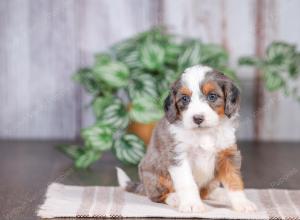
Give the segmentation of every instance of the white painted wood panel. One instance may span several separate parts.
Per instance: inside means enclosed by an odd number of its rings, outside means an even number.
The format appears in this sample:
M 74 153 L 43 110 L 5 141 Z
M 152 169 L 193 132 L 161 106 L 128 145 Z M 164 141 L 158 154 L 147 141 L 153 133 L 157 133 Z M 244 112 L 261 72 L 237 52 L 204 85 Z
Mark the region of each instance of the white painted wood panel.
M 299 0 L 263 0 L 266 4 L 264 19 L 266 26 L 262 27 L 265 34 L 264 39 L 257 39 L 255 31 L 255 18 L 256 0 L 180 0 L 176 1 L 168 0 L 68 0 L 64 1 L 58 0 L 2 0 L 0 6 L 0 138 L 77 138 L 81 128 L 93 123 L 94 119 L 91 109 L 85 107 L 90 101 L 90 97 L 77 85 L 70 78 L 77 68 L 92 64 L 95 53 L 103 51 L 116 42 L 148 29 L 154 25 L 166 25 L 169 31 L 184 36 L 197 37 L 205 42 L 222 43 L 231 54 L 230 64 L 235 67 L 240 78 L 243 95 L 241 113 L 241 127 L 238 135 L 240 139 L 253 139 L 255 135 L 253 130 L 256 113 L 254 106 L 254 72 L 246 68 L 238 68 L 236 64 L 238 58 L 242 55 L 254 55 L 256 43 L 261 40 L 265 41 L 264 46 L 276 38 L 296 43 L 300 49 L 300 16 L 299 12 L 300 4 Z M 300 104 L 279 94 L 270 94 L 264 90 L 264 96 L 266 103 L 262 108 L 263 116 L 259 124 L 261 128 L 260 139 L 265 140 L 300 140 L 299 120 Z M 287 118 L 287 108 L 289 113 Z
M 218 0 L 200 0 L 202 1 L 192 0 L 187 1 L 183 0 L 175 1 L 170 0 L 166 0 L 164 3 L 164 15 L 163 13 L 164 22 L 170 31 L 174 33 L 179 34 L 183 36 L 187 36 L 201 39 L 204 42 L 222 43 L 222 23 L 221 21 L 222 17 L 220 3 L 222 2 Z
M 271 93 L 265 91 L 265 95 L 264 99 L 266 104 L 266 108 L 264 108 L 261 134 L 261 140 L 287 141 L 300 141 L 300 103 L 289 97 L 284 96 L 281 92 Z M 279 1 L 280 0 L 274 1 L 268 0 L 267 3 L 269 7 L 266 10 L 266 21 L 268 25 L 265 30 L 266 34 L 266 44 L 269 44 L 273 40 L 280 40 L 289 42 L 297 45 L 299 52 L 300 48 L 300 15 L 299 11 L 300 7 L 300 1 L 295 0 Z M 300 78 L 297 82 L 300 88 Z
M 237 62 L 240 57 L 246 55 L 254 55 L 255 51 L 255 22 L 254 18 L 255 2 L 254 0 L 238 1 L 240 0 L 226 0 L 228 1 L 220 0 L 221 16 L 221 27 L 222 31 L 221 36 L 222 37 L 221 42 L 230 54 L 230 65 L 235 69 L 240 81 L 242 96 L 240 115 L 240 127 L 238 131 L 238 139 L 249 140 L 254 139 L 253 124 L 254 111 L 253 104 L 254 102 L 253 97 L 254 81 L 253 83 L 254 75 L 254 71 L 244 68 L 240 68 Z
M 1 29 L 1 35 L 4 35 L 5 41 L 0 42 L 5 49 L 4 54 L 5 59 L 4 64 L 5 69 L 1 71 L 1 86 L 0 90 L 1 98 L 1 107 L 0 111 L 1 123 L 0 133 L 3 138 L 74 138 L 76 129 L 75 100 L 75 88 L 73 84 L 70 80 L 70 75 L 76 68 L 76 55 L 75 32 L 73 2 L 72 0 L 62 1 L 57 0 L 53 1 L 26 1 L 12 0 L 6 2 L 3 9 L 5 20 Z
M 138 33 L 146 30 L 159 23 L 159 1 L 139 0 L 131 0 L 127 1 L 119 0 L 114 1 L 106 0 L 99 1 L 97 0 L 92 0 L 88 1 L 82 0 L 80 3 L 80 7 L 79 11 L 80 15 L 80 30 L 79 34 L 80 66 L 92 65 L 94 58 L 94 54 L 105 51 L 109 47 L 115 43 L 130 37 Z M 91 108 L 87 108 L 87 107 L 91 101 L 91 97 L 83 91 L 82 106 L 82 126 L 84 127 L 92 124 L 95 120 L 92 113 Z

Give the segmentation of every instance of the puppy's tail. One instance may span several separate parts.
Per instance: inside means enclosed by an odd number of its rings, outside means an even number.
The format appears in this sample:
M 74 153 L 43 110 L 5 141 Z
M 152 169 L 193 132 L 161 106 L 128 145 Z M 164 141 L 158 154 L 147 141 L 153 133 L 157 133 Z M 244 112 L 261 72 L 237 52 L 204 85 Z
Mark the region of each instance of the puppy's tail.
M 121 187 L 125 190 L 129 192 L 136 193 L 141 195 L 145 195 L 145 191 L 143 186 L 142 183 L 135 182 L 131 181 L 127 174 L 120 168 L 118 167 L 116 167 L 117 173 L 117 177 L 120 188 Z

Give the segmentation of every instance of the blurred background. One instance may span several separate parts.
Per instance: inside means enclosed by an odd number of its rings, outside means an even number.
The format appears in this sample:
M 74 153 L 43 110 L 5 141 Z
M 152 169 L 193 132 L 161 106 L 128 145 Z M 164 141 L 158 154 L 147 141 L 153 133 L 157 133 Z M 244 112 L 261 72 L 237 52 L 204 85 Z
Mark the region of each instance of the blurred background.
M 241 140 L 286 141 L 300 141 L 300 103 L 291 97 L 287 97 L 281 92 L 270 92 L 266 90 L 259 73 L 253 68 L 240 67 L 237 63 L 240 56 L 248 55 L 263 56 L 268 45 L 276 39 L 300 46 L 300 0 L 180 0 L 176 1 L 166 0 L 63 0 L 36 0 L 0 0 L 0 139 L 77 139 L 80 135 L 80 130 L 94 123 L 94 115 L 88 106 L 91 101 L 91 96 L 70 78 L 79 68 L 91 65 L 94 61 L 94 54 L 106 50 L 115 43 L 147 30 L 154 26 L 164 26 L 168 32 L 187 37 L 193 37 L 207 43 L 215 43 L 224 47 L 230 55 L 229 64 L 236 72 L 241 84 L 242 92 L 241 125 L 237 136 Z M 296 83 L 300 84 L 299 78 Z
M 36 219 L 36 208 L 42 203 L 48 185 L 53 182 L 74 185 L 116 185 L 115 166 L 123 167 L 131 178 L 137 179 L 137 167 L 124 165 L 137 165 L 145 152 L 145 148 L 155 122 L 163 115 L 161 103 L 172 81 L 188 66 L 200 63 L 212 65 L 237 80 L 242 92 L 242 101 L 240 115 L 240 128 L 237 135 L 243 158 L 242 174 L 247 188 L 274 188 L 299 189 L 300 117 L 300 0 L 105 0 L 0 0 L 0 205 L 0 219 Z M 61 150 L 73 159 L 74 163 L 54 147 L 60 145 Z M 285 201 L 283 196 L 278 198 L 278 205 Z

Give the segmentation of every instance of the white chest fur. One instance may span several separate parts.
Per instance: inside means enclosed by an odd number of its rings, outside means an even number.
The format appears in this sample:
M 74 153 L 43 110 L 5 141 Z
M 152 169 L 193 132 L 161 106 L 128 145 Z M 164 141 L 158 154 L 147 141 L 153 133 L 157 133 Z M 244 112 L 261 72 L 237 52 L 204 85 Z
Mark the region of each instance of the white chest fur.
M 188 157 L 191 167 L 194 178 L 198 186 L 203 186 L 213 179 L 214 175 L 215 165 L 216 153 L 214 152 L 207 151 L 200 148 L 191 148 L 188 153 Z
M 236 142 L 235 133 L 235 129 L 230 121 L 226 121 L 217 127 L 208 129 L 191 130 L 187 130 L 181 127 L 182 126 L 171 125 L 170 130 L 177 142 L 179 143 L 177 149 L 174 149 L 180 154 L 185 154 L 190 164 L 194 178 L 198 185 L 202 186 L 209 182 L 214 176 L 215 162 L 218 151 L 226 148 L 230 146 Z

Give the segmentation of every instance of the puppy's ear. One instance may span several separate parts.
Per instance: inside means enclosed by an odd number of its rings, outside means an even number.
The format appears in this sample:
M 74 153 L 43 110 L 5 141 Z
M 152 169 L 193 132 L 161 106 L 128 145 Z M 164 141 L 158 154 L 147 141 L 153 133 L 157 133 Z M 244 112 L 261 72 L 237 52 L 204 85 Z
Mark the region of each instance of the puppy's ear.
M 165 115 L 167 119 L 170 123 L 174 123 L 177 119 L 177 112 L 175 100 L 175 93 L 173 88 L 171 88 L 171 90 L 169 94 L 165 100 L 164 103 L 164 107 Z
M 226 114 L 229 118 L 233 115 L 239 110 L 240 104 L 240 92 L 238 88 L 232 81 L 233 80 L 226 80 L 226 81 L 223 88 L 224 89 L 225 99 L 225 116 Z

